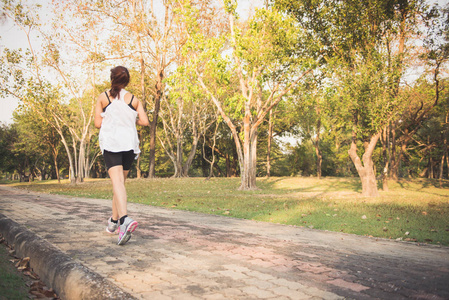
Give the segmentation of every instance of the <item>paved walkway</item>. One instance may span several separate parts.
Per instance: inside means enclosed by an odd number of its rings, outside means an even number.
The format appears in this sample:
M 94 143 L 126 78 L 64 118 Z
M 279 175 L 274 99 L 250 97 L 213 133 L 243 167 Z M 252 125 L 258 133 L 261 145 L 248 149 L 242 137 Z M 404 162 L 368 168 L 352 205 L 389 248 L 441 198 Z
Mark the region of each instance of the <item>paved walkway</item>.
M 40 194 L 0 186 L 0 214 L 24 226 L 72 258 L 120 289 L 138 299 L 374 299 L 401 299 L 406 298 L 429 299 L 449 299 L 449 248 L 377 239 L 323 231 L 165 209 L 130 203 L 128 207 L 129 215 L 139 222 L 139 226 L 126 246 L 116 246 L 117 236 L 105 233 L 106 221 L 110 213 L 110 201 Z

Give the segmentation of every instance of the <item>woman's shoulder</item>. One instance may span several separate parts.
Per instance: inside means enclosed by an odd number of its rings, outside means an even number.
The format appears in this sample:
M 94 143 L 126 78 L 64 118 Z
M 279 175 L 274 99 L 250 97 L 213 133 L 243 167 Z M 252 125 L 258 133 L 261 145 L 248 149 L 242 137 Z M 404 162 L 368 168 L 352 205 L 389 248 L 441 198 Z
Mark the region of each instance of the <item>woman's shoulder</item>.
M 128 92 L 124 95 L 124 100 L 126 104 L 131 105 L 136 111 L 139 101 L 132 93 Z
M 101 93 L 100 94 L 98 97 L 100 99 L 107 99 L 107 97 L 110 97 L 109 91 L 105 91 Z
M 133 96 L 134 95 L 130 92 L 126 90 L 123 90 L 123 94 L 124 92 L 123 97 L 126 99 L 131 99 Z
M 130 92 L 126 91 L 126 92 L 123 97 L 124 97 L 125 100 L 128 104 L 131 100 L 132 98 L 134 102 L 135 101 L 137 100 L 137 97 L 133 94 Z

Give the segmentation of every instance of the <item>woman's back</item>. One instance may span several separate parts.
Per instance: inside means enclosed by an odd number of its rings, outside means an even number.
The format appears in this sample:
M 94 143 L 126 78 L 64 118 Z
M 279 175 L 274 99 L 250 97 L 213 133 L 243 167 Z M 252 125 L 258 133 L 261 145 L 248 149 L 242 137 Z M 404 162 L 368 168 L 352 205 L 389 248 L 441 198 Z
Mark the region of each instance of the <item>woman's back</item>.
M 112 152 L 116 152 L 134 150 L 135 154 L 140 153 L 139 147 L 139 143 L 136 126 L 136 120 L 138 114 L 132 105 L 132 99 L 130 105 L 125 102 L 125 96 L 128 92 L 126 90 L 122 89 L 119 93 L 116 98 L 112 99 L 109 98 L 110 103 L 104 108 L 104 111 L 101 115 L 103 118 L 99 137 L 100 147 L 102 151 L 107 150 Z

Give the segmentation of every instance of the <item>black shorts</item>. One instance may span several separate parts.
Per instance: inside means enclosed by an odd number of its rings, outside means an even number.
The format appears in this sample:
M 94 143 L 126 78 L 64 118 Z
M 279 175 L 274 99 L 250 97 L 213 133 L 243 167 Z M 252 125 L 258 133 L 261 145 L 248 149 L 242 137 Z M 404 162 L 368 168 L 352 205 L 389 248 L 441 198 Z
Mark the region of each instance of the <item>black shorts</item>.
M 128 151 L 116 152 L 112 152 L 105 150 L 104 151 L 103 156 L 104 158 L 107 170 L 108 170 L 112 167 L 120 165 L 123 166 L 123 170 L 125 171 L 129 171 L 135 158 L 135 155 L 133 150 Z

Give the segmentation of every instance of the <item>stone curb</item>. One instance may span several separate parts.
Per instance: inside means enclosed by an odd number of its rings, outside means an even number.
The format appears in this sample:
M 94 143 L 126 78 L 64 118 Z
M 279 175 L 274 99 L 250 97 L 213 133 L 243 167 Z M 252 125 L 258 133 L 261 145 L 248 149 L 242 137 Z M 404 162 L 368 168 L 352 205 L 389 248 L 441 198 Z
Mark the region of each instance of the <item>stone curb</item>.
M 60 298 L 65 300 L 96 299 L 136 299 L 96 273 L 77 262 L 48 242 L 0 213 L 0 232 L 8 243 L 13 246 L 17 257 L 30 257 L 30 265 L 33 270 L 48 287 L 53 288 Z

